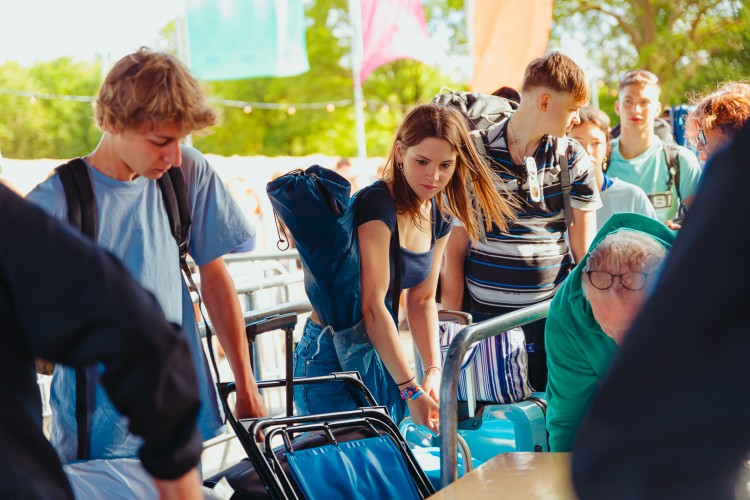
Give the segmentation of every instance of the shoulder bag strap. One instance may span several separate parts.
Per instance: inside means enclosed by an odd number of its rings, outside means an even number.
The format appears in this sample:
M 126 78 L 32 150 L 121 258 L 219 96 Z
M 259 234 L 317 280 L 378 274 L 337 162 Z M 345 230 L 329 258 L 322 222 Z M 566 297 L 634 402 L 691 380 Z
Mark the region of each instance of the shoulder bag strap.
M 216 379 L 217 388 L 221 392 L 221 384 L 217 362 L 213 347 L 213 332 L 203 312 L 203 305 L 200 291 L 192 277 L 192 273 L 187 262 L 188 245 L 187 240 L 187 235 L 191 225 L 191 213 L 188 201 L 188 194 L 186 182 L 180 167 L 172 167 L 157 181 L 161 191 L 163 202 L 170 224 L 170 230 L 178 246 L 180 268 L 190 291 L 195 291 L 198 296 L 198 308 L 205 326 L 206 339 L 210 360 Z M 219 397 L 226 415 L 231 414 L 226 398 Z
M 401 272 L 400 247 L 398 227 L 398 221 L 396 217 L 394 232 L 393 230 L 390 242 L 390 255 L 394 262 L 394 283 L 392 293 L 392 308 L 396 317 L 397 327 L 398 328 L 399 309 L 400 305 L 401 283 Z
M 567 138 L 556 138 L 556 155 L 558 164 L 560 167 L 560 177 L 562 192 L 564 207 L 564 215 L 568 229 L 573 226 L 571 199 L 571 186 L 569 162 L 572 158 L 572 147 Z
M 79 229 L 81 233 L 96 241 L 97 237 L 97 220 L 96 205 L 92 186 L 87 166 L 81 158 L 77 158 L 55 169 L 61 180 L 67 203 L 69 224 Z M 75 367 L 76 382 L 75 387 L 75 414 L 77 430 L 77 460 L 87 460 L 90 455 L 90 441 L 88 415 L 88 400 L 87 367 Z
M 187 200 L 187 188 L 183 173 L 179 167 L 171 167 L 158 181 L 162 195 L 163 203 L 167 213 L 170 225 L 170 230 L 178 245 L 181 267 L 182 268 L 183 261 L 186 262 L 187 250 L 187 234 L 191 224 L 190 209 Z
M 682 201 L 680 190 L 680 170 L 679 151 L 678 147 L 668 144 L 664 141 L 662 141 L 668 172 L 667 190 L 670 191 L 673 185 L 676 189 L 678 199 L 678 203 Z
M 96 204 L 92 185 L 86 164 L 82 159 L 77 158 L 54 169 L 59 175 L 63 188 L 68 206 L 68 220 L 69 224 L 79 229 L 81 233 L 92 239 L 97 241 L 97 219 Z

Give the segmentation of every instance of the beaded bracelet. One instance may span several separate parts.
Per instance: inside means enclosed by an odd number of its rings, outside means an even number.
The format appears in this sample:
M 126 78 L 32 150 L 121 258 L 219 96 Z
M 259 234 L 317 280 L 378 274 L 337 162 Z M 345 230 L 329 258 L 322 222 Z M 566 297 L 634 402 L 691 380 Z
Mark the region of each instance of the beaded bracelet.
M 413 385 L 415 386 L 410 386 L 400 391 L 401 398 L 408 402 L 412 402 L 424 393 L 420 385 Z

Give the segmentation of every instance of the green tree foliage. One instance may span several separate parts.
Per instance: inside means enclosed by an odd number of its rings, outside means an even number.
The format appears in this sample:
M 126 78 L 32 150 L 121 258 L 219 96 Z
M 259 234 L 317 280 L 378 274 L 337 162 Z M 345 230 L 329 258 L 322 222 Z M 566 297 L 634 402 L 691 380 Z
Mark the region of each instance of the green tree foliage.
M 693 90 L 711 89 L 718 81 L 747 78 L 750 73 L 750 9 L 746 0 L 556 0 L 553 28 L 558 38 L 562 31 L 585 32 L 585 43 L 606 74 L 600 93 L 600 106 L 609 112 L 616 93 L 617 77 L 630 68 L 644 67 L 658 74 L 664 81 L 662 99 L 668 106 L 685 102 Z M 211 97 L 242 102 L 285 103 L 283 110 L 221 106 L 222 122 L 207 134 L 194 136 L 195 145 L 206 152 L 227 155 L 303 155 L 316 153 L 356 155 L 355 114 L 352 104 L 308 109 L 298 105 L 293 115 L 286 109 L 300 103 L 321 103 L 352 100 L 351 37 L 347 0 L 318 0 L 306 2 L 308 56 L 311 69 L 307 74 L 286 78 L 260 78 L 204 84 Z M 0 65 L 0 149 L 7 157 L 24 158 L 54 157 L 68 158 L 93 150 L 100 135 L 93 122 L 91 103 L 57 99 L 43 99 L 40 94 L 94 96 L 102 79 L 100 65 L 64 58 L 27 68 L 11 62 Z M 397 60 L 376 69 L 363 84 L 368 153 L 372 157 L 385 155 L 404 112 L 414 103 L 428 101 L 444 84 L 457 89 L 465 89 L 465 81 L 413 60 Z M 463 0 L 422 0 L 431 33 L 448 33 L 452 55 L 468 53 Z M 177 40 L 173 22 L 163 28 L 158 50 L 176 50 Z M 33 100 L 23 91 L 41 96 Z
M 660 76 L 662 82 L 662 100 L 666 105 L 683 104 L 690 96 L 691 90 L 715 85 L 717 81 L 746 78 L 750 71 L 750 59 L 746 50 L 750 29 L 750 17 L 747 0 L 555 0 L 555 30 L 586 30 L 586 46 L 590 48 L 590 56 L 599 62 L 608 77 L 605 82 L 603 101 L 611 100 L 612 93 L 616 91 L 618 76 L 631 69 L 645 68 Z
M 210 135 L 195 137 L 195 145 L 202 150 L 227 155 L 303 155 L 317 153 L 352 156 L 356 154 L 355 111 L 351 104 L 327 109 L 322 105 L 314 110 L 298 106 L 291 116 L 286 110 L 253 108 L 248 114 L 243 108 L 229 107 L 224 109 L 221 127 L 215 128 Z M 258 78 L 208 84 L 209 93 L 215 97 L 245 102 L 272 103 L 286 103 L 291 107 L 296 103 L 319 103 L 353 100 L 351 48 L 351 29 L 346 0 L 318 0 L 307 5 L 307 42 L 310 71 L 301 75 L 285 78 Z M 363 92 L 366 103 L 365 113 L 368 153 L 371 157 L 385 155 L 404 110 L 415 103 L 427 100 L 437 93 L 443 84 L 459 85 L 436 69 L 413 60 L 398 60 L 378 68 L 363 83 Z M 441 24 L 465 44 L 465 29 L 460 36 L 463 20 L 461 13 L 462 1 L 430 0 L 424 3 L 428 22 Z
M 317 153 L 355 156 L 356 147 L 351 50 L 351 30 L 347 0 L 314 0 L 306 3 L 308 56 L 311 70 L 305 74 L 286 78 L 261 78 L 205 83 L 206 92 L 213 98 L 262 104 L 254 107 L 218 105 L 221 115 L 221 123 L 204 134 L 193 134 L 194 145 L 205 152 L 226 155 L 305 155 Z M 66 158 L 87 153 L 95 147 L 100 134 L 93 122 L 91 103 L 3 94 L 2 89 L 44 94 L 95 96 L 102 79 L 100 65 L 75 61 L 65 58 L 25 68 L 11 62 L 0 66 L 0 146 L 5 156 L 17 158 L 57 157 Z M 404 112 L 414 103 L 428 101 L 444 84 L 459 89 L 466 86 L 434 68 L 412 60 L 398 60 L 377 68 L 363 84 L 368 154 L 373 157 L 385 155 Z M 467 53 L 463 0 L 424 0 L 425 14 L 431 30 L 447 32 L 453 42 L 453 50 Z M 178 41 L 173 21 L 163 28 L 156 49 L 176 53 Z M 350 103 L 327 109 L 324 103 L 349 100 Z M 282 103 L 283 109 L 263 109 L 263 103 Z M 308 109 L 299 103 L 323 103 L 315 109 Z
M 100 134 L 93 122 L 93 113 L 91 103 L 59 98 L 36 98 L 31 95 L 0 94 L 0 148 L 5 156 L 19 158 L 71 158 L 94 148 Z M 94 96 L 101 81 L 101 70 L 99 66 L 78 62 L 68 58 L 63 58 L 48 62 L 39 63 L 31 68 L 24 68 L 11 61 L 0 67 L 0 89 L 19 90 L 38 94 L 62 96 Z

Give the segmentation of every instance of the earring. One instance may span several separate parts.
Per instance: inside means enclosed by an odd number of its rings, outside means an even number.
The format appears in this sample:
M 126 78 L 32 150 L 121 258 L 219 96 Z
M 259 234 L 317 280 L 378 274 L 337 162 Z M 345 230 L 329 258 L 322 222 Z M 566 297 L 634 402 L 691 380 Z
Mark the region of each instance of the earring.
M 398 162 L 397 164 L 397 168 L 403 172 L 403 164 L 402 162 Z

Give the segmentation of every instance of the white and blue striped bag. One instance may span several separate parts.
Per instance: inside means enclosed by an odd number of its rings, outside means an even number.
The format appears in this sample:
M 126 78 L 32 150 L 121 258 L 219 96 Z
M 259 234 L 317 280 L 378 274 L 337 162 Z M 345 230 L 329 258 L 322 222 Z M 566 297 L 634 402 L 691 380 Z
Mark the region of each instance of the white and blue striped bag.
M 469 381 L 473 381 L 475 401 L 500 404 L 514 403 L 528 398 L 533 391 L 528 381 L 528 363 L 524 332 L 519 326 L 501 334 L 477 342 L 472 345 L 463 360 L 459 380 L 458 401 L 470 401 L 472 393 L 467 386 Z M 441 361 L 444 363 L 448 347 L 460 330 L 466 326 L 450 321 L 440 321 L 439 326 Z M 422 360 L 417 357 L 418 372 L 423 372 Z

